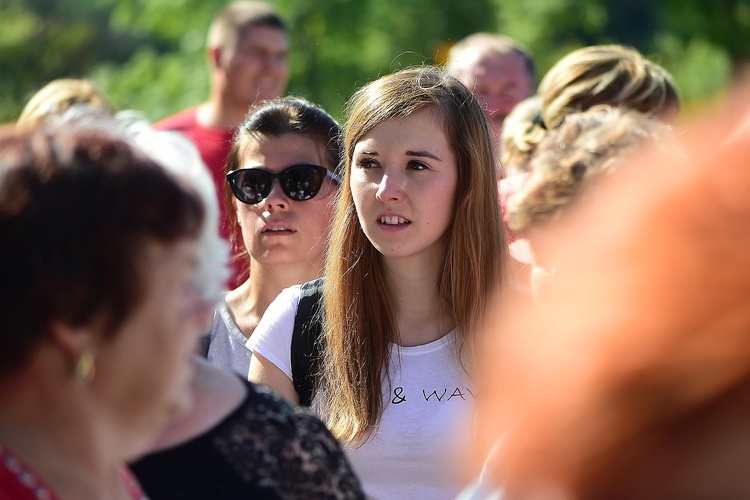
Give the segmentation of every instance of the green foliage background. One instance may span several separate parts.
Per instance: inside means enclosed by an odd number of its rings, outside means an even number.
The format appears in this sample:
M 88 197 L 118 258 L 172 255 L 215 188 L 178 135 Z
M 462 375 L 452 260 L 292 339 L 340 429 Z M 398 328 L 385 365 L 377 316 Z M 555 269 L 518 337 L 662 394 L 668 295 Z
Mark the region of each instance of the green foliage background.
M 361 84 L 401 67 L 442 61 L 449 44 L 477 30 L 504 33 L 524 43 L 536 56 L 541 76 L 558 59 L 572 50 L 588 44 L 619 43 L 633 46 L 671 71 L 688 106 L 719 96 L 743 61 L 750 59 L 750 0 L 445 0 L 270 0 L 290 23 L 292 43 L 290 92 L 314 100 L 340 119 L 344 102 Z M 102 87 L 117 107 L 138 109 L 154 120 L 206 99 L 209 92 L 203 45 L 209 22 L 225 2 L 217 0 L 0 0 L 0 122 L 13 121 L 35 91 L 52 79 L 64 77 L 89 77 Z

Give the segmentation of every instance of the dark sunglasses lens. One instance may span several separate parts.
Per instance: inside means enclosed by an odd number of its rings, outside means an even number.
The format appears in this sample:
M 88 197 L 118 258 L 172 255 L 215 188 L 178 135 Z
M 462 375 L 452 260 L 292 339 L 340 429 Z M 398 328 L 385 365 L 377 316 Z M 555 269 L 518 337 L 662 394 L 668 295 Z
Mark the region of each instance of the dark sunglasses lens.
M 294 201 L 303 201 L 311 199 L 315 197 L 319 191 L 326 175 L 326 168 L 309 165 L 303 165 L 288 168 L 279 175 L 283 191 Z
M 241 201 L 248 204 L 256 204 L 263 200 L 270 192 L 273 178 L 270 173 L 257 169 L 251 169 L 238 172 L 232 184 L 233 191 L 236 197 Z

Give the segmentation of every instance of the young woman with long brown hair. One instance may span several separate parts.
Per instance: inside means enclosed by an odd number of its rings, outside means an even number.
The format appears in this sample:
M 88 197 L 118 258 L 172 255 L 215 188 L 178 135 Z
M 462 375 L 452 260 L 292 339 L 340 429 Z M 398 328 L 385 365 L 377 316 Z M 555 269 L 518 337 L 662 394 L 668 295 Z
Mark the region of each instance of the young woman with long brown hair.
M 475 394 L 469 371 L 476 333 L 501 282 L 506 255 L 496 194 L 495 153 L 482 108 L 463 84 L 434 67 L 400 70 L 368 84 L 354 94 L 347 106 L 347 127 L 344 135 L 345 169 L 338 198 L 322 287 L 322 327 L 319 369 L 314 372 L 315 387 L 312 405 L 344 445 L 368 495 L 382 497 L 454 498 L 459 488 L 451 480 L 447 460 L 451 444 L 461 428 L 468 431 Z M 291 343 L 301 288 L 294 287 L 283 292 L 269 308 L 250 341 L 254 350 L 249 379 L 267 384 L 295 402 L 301 398 L 293 383 Z

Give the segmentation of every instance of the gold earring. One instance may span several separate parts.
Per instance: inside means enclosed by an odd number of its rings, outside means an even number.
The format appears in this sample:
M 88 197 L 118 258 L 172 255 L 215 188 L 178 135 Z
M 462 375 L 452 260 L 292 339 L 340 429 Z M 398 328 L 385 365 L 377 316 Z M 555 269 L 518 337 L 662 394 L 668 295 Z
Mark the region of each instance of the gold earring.
M 94 355 L 92 350 L 87 347 L 80 354 L 74 368 L 74 377 L 79 384 L 85 384 L 91 381 L 94 377 L 95 370 Z

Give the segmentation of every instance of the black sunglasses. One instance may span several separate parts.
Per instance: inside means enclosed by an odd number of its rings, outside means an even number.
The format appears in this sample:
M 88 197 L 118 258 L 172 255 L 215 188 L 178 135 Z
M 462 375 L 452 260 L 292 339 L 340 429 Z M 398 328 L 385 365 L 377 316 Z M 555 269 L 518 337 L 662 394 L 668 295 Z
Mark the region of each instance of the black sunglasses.
M 226 176 L 235 197 L 240 201 L 246 204 L 258 204 L 270 194 L 274 178 L 278 178 L 282 189 L 286 196 L 295 201 L 304 201 L 314 198 L 320 190 L 324 180 L 328 178 L 337 184 L 341 181 L 338 176 L 324 167 L 315 165 L 300 164 L 291 166 L 276 174 L 272 173 L 260 168 L 254 168 L 240 169 L 228 172 Z

